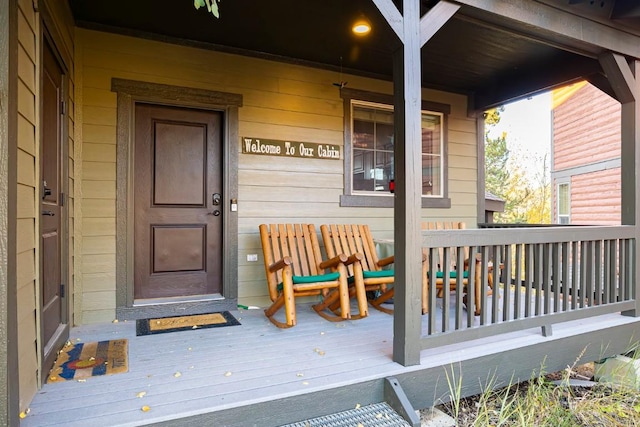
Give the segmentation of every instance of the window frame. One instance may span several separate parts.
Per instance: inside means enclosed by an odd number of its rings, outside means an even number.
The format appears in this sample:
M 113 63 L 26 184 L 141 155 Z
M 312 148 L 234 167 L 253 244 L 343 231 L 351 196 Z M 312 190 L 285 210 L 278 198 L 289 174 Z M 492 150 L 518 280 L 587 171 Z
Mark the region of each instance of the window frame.
M 556 224 L 567 225 L 571 223 L 571 189 L 570 182 L 558 182 L 556 186 Z M 561 214 L 560 191 L 560 186 L 566 186 L 567 190 L 567 206 L 568 212 L 565 214 Z M 562 223 L 560 218 L 566 218 L 567 220 L 566 224 Z
M 353 89 L 341 88 L 341 97 L 344 102 L 344 186 L 343 193 L 340 197 L 340 206 L 347 207 L 394 207 L 394 193 L 368 194 L 354 192 L 352 180 L 353 165 L 352 128 L 352 101 L 359 102 L 363 105 L 370 104 L 376 104 L 383 108 L 394 110 L 393 96 L 384 94 Z M 441 151 L 442 163 L 442 196 L 424 195 L 421 198 L 423 208 L 451 208 L 451 201 L 448 196 L 448 116 L 451 111 L 451 105 L 427 101 L 422 101 L 421 110 L 427 113 L 432 112 L 442 114 L 442 147 Z

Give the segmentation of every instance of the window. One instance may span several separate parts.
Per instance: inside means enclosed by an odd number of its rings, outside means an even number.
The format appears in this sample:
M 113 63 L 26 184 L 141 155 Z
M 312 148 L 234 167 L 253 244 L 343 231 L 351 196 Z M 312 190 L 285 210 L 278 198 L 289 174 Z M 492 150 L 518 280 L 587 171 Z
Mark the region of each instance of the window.
M 558 224 L 570 224 L 570 198 L 569 183 L 562 183 L 557 185 L 557 218 Z
M 393 197 L 389 189 L 390 183 L 394 178 L 394 112 L 390 96 L 354 90 L 343 89 L 342 94 L 345 99 L 345 193 L 341 198 L 341 206 L 350 206 L 393 207 Z M 450 109 L 448 105 L 424 102 L 423 106 L 422 119 L 422 183 L 423 207 L 450 207 L 450 201 L 446 197 L 446 143 L 445 132 L 446 114 Z

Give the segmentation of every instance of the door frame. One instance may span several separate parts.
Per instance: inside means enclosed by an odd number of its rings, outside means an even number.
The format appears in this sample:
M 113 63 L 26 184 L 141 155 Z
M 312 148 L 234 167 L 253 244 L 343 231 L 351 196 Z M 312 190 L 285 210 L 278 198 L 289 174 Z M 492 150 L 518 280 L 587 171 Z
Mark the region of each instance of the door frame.
M 232 199 L 237 205 L 238 193 L 238 158 L 239 124 L 238 113 L 243 101 L 242 95 L 238 94 L 115 78 L 111 78 L 111 90 L 117 93 L 116 242 L 116 318 L 124 320 L 132 320 L 141 318 L 203 313 L 236 309 L 238 292 L 238 219 L 237 210 L 231 211 Z M 191 298 L 155 301 L 149 300 L 135 302 L 134 296 L 134 233 L 133 199 L 134 191 L 134 166 L 133 151 L 135 124 L 135 103 L 144 103 L 222 112 L 221 159 L 222 169 L 222 186 L 225 197 L 222 202 L 223 221 L 222 232 L 222 294 L 217 298 L 199 299 Z
M 69 136 L 70 103 L 69 94 L 71 71 L 73 62 L 71 53 L 67 50 L 57 26 L 45 1 L 39 8 L 40 26 L 38 44 L 38 110 L 37 114 L 39 125 L 36 131 L 36 139 L 38 143 L 38 161 L 36 175 L 36 187 L 37 200 L 36 217 L 38 237 L 41 233 L 40 212 L 41 208 L 40 203 L 42 196 L 41 178 L 40 174 L 42 159 L 41 152 L 43 132 L 42 127 L 43 100 L 41 91 L 43 74 L 45 42 L 49 47 L 62 71 L 61 94 L 63 105 L 60 133 L 60 169 L 59 173 L 61 179 L 59 191 L 63 194 L 63 200 L 60 210 L 60 271 L 61 283 L 64 287 L 64 295 L 60 295 L 61 313 L 61 326 L 47 344 L 43 338 L 42 294 L 43 279 L 40 275 L 42 263 L 42 249 L 39 236 L 37 245 L 38 261 L 38 279 L 37 316 L 39 348 L 39 366 L 40 384 L 45 384 L 47 377 L 47 370 L 53 365 L 58 351 L 68 339 L 70 330 L 71 319 L 73 314 L 70 303 L 74 289 L 73 278 L 70 274 L 70 236 L 69 232 L 70 208 L 70 202 L 72 195 L 69 191 L 69 182 L 70 178 L 69 169 Z

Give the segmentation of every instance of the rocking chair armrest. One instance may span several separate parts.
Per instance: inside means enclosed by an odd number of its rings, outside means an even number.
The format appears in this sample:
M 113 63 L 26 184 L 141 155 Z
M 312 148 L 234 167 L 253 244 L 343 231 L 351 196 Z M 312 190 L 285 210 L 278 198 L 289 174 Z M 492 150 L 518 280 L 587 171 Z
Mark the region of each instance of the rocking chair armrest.
M 364 254 L 363 254 L 359 252 L 357 253 L 350 255 L 344 263 L 346 265 L 350 265 L 354 263 L 362 261 L 364 258 Z
M 328 260 L 321 262 L 319 265 L 320 268 L 323 269 L 335 267 L 340 264 L 342 263 L 343 264 L 347 261 L 348 257 L 344 254 L 340 254 Z
M 270 265 L 268 268 L 270 272 L 274 272 L 280 270 L 284 268 L 288 265 L 292 265 L 292 259 L 288 256 L 284 257 L 278 261 Z
M 381 258 L 378 262 L 378 266 L 383 267 L 394 263 L 395 261 L 395 256 L 393 255 L 390 256 L 382 259 Z

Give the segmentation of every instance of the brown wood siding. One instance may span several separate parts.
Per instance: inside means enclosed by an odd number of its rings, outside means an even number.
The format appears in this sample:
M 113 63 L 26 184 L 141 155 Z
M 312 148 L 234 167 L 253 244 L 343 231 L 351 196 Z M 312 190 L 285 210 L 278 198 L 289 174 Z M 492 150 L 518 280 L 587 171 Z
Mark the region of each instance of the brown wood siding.
M 571 224 L 597 225 L 621 225 L 621 179 L 619 167 L 606 170 L 573 176 L 570 185 L 570 196 L 571 204 L 570 208 Z
M 620 104 L 610 97 L 591 85 L 585 85 L 563 103 L 555 108 L 553 117 L 554 141 L 554 169 L 559 170 L 586 165 L 596 162 L 620 157 L 620 133 L 621 129 Z
M 335 73 L 293 65 L 79 29 L 76 42 L 80 48 L 76 60 L 82 58 L 82 166 L 83 264 L 82 323 L 113 320 L 115 232 L 115 192 L 116 95 L 110 90 L 112 77 L 237 93 L 243 95 L 243 105 L 239 111 L 239 135 L 244 136 L 343 145 L 343 103 L 337 88 L 331 84 L 340 77 Z M 245 304 L 265 304 L 267 291 L 261 262 L 246 262 L 246 254 L 261 254 L 258 225 L 264 222 L 346 222 L 361 221 L 370 224 L 375 234 L 390 237 L 393 233 L 393 209 L 361 208 L 343 208 L 338 205 L 344 184 L 343 161 L 270 157 L 242 154 L 240 141 L 231 141 L 239 152 L 239 300 Z M 436 220 L 451 218 L 472 224 L 476 222 L 477 175 L 476 122 L 468 117 L 465 96 L 426 90 L 426 99 L 452 105 L 452 113 L 449 118 L 449 193 L 453 206 L 451 210 L 425 209 L 424 216 Z M 392 83 L 348 75 L 349 87 L 392 94 Z

